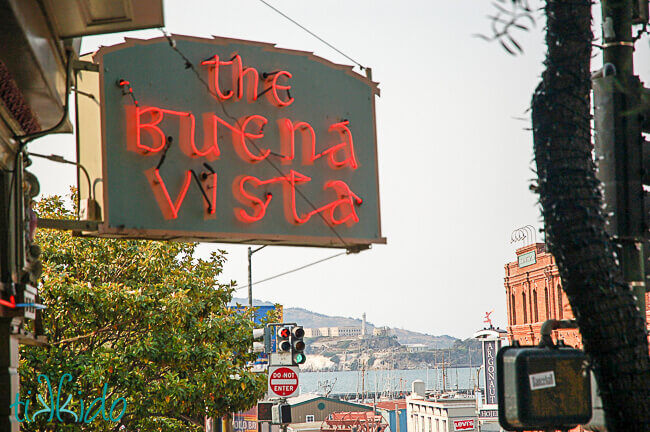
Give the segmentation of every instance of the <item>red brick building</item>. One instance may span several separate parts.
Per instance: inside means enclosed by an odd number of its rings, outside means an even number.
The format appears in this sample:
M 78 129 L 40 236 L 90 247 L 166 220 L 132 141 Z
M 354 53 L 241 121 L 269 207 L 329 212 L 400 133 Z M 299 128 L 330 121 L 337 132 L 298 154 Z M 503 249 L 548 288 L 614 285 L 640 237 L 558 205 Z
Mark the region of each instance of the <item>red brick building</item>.
M 504 283 L 507 301 L 508 321 L 507 332 L 510 341 L 517 340 L 523 345 L 539 344 L 541 324 L 548 319 L 573 319 L 574 316 L 567 298 L 562 288 L 558 269 L 553 255 L 547 252 L 544 243 L 535 243 L 516 249 L 517 261 L 506 263 Z M 554 340 L 561 339 L 568 345 L 578 348 L 582 348 L 581 337 L 577 329 L 561 329 L 554 332 Z M 646 292 L 646 323 L 650 315 L 650 295 Z

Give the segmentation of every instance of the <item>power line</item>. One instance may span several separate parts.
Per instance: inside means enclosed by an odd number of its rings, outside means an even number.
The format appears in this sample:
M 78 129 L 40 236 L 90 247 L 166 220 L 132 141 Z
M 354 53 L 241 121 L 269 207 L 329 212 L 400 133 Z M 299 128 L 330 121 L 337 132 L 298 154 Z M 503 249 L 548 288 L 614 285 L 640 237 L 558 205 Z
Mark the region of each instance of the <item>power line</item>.
M 367 69 L 358 62 L 338 49 L 334 46 L 323 39 L 293 19 L 270 4 L 263 0 L 259 0 L 259 1 L 279 14 L 314 37 L 334 50 L 351 61 L 357 65 L 363 70 Z
M 337 254 L 336 254 L 316 261 L 302 266 L 279 274 L 255 282 L 251 285 L 257 285 L 289 274 L 309 267 L 337 257 L 348 253 L 346 252 L 342 252 Z M 236 291 L 250 287 L 246 285 L 241 287 L 236 288 L 235 291 Z
M 183 59 L 186 69 L 191 69 L 196 77 L 205 87 L 209 93 L 215 97 L 223 113 L 231 120 L 241 128 L 240 120 L 236 118 L 229 113 L 220 97 L 210 87 L 208 83 L 202 76 L 194 64 L 178 47 L 175 40 L 172 37 L 163 27 L 159 29 L 168 42 L 169 46 Z M 321 212 L 315 213 L 320 217 L 325 224 L 341 242 L 344 247 L 348 250 L 349 246 L 333 225 L 329 222 Z M 306 195 L 300 189 L 295 188 L 296 193 L 314 210 L 317 211 L 316 207 Z M 269 164 L 272 168 L 282 176 L 287 177 L 280 167 L 267 157 L 263 160 Z M 244 139 L 250 144 L 261 154 L 261 150 L 254 141 L 244 135 Z

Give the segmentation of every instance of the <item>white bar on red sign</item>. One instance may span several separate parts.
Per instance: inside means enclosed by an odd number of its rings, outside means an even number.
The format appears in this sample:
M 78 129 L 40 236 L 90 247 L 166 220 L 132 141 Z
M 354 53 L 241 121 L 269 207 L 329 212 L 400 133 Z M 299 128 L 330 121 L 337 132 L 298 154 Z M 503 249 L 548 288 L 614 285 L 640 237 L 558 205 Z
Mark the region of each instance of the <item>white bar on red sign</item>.
M 298 384 L 298 380 L 296 379 L 272 379 L 272 385 L 294 385 Z

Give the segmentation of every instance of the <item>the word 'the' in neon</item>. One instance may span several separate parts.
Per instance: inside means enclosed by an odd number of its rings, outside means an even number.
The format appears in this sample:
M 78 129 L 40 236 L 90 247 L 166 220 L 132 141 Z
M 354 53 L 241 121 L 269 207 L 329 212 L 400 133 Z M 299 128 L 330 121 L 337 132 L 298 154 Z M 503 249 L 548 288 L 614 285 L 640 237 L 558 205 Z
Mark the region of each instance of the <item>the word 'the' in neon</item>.
M 235 99 L 240 100 L 244 98 L 245 92 L 248 103 L 258 100 L 259 73 L 254 67 L 244 67 L 242 57 L 235 53 L 230 60 L 226 61 L 221 60 L 217 54 L 212 57 L 201 62 L 201 65 L 208 66 L 209 80 L 208 78 L 209 87 L 213 96 L 222 101 L 228 100 L 235 96 Z M 288 94 L 292 86 L 284 82 L 292 78 L 292 73 L 282 70 L 270 73 L 265 81 L 265 92 L 267 92 L 269 101 L 273 104 L 279 107 L 283 107 L 291 105 L 295 99 Z M 230 89 L 222 89 L 222 82 L 221 78 L 224 67 L 230 67 L 231 76 Z M 286 97 L 277 92 L 282 90 L 286 91 Z M 278 81 L 282 78 L 282 83 Z

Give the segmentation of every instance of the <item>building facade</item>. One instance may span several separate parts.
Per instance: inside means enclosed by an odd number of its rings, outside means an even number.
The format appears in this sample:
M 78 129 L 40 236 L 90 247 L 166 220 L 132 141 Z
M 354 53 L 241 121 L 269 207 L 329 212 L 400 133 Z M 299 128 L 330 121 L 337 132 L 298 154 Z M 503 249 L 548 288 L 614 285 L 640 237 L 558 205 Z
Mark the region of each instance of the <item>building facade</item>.
M 509 341 L 517 341 L 523 345 L 535 345 L 539 343 L 541 326 L 547 319 L 574 319 L 574 315 L 562 286 L 558 268 L 554 256 L 546 251 L 545 243 L 537 243 L 524 246 L 516 250 L 517 261 L 506 263 L 504 283 L 506 298 L 508 318 L 507 332 Z M 581 337 L 578 329 L 561 329 L 553 332 L 554 340 L 561 339 L 568 345 L 578 348 L 582 347 Z M 646 292 L 646 323 L 650 314 L 650 296 Z
M 323 422 L 332 414 L 336 412 L 357 412 L 372 411 L 372 407 L 360 404 L 343 401 L 327 397 L 311 394 L 306 394 L 293 398 L 289 398 L 288 402 L 291 407 L 291 417 L 293 423 Z
M 428 399 L 420 395 L 414 393 L 406 398 L 407 412 L 407 428 L 408 432 L 447 432 L 470 431 L 478 430 L 478 419 L 476 413 L 476 403 L 475 399 L 468 399 L 464 398 L 460 399 L 453 398 L 445 399 Z
M 387 432 L 407 432 L 408 427 L 407 424 L 406 401 L 402 398 L 397 400 L 387 401 L 380 401 L 373 404 L 375 411 L 382 416 L 389 425 Z
M 305 328 L 305 337 L 343 337 L 358 336 L 362 335 L 362 327 L 349 327 L 332 327 L 310 328 Z

